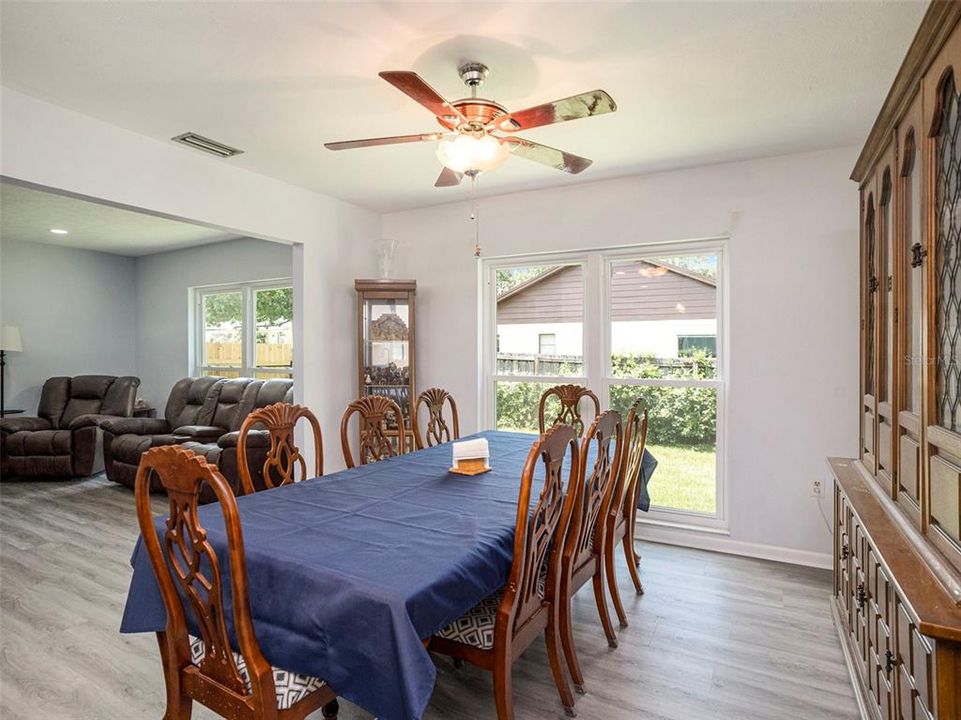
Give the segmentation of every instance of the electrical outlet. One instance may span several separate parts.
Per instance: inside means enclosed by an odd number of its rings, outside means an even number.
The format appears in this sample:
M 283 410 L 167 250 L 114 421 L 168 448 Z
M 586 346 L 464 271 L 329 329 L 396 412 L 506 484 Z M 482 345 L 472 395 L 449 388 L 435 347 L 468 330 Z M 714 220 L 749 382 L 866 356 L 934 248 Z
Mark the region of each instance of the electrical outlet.
M 811 496 L 814 497 L 818 497 L 818 498 L 823 496 L 823 485 L 821 479 L 814 479 L 811 490 Z

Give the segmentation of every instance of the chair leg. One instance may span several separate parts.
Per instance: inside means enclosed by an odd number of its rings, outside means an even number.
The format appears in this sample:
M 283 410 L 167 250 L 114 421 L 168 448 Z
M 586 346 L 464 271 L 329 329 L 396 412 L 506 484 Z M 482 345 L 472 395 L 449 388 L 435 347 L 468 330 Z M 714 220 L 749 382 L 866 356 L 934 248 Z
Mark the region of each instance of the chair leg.
M 166 693 L 166 709 L 162 720 L 191 720 L 193 700 L 183 692 L 180 677 L 180 671 L 171 655 L 165 632 L 158 632 L 157 637 L 164 674 Z
M 561 604 L 558 610 L 559 622 L 559 631 L 562 647 L 566 662 L 574 684 L 574 690 L 580 694 L 585 694 L 583 676 L 579 664 L 574 643 L 571 610 L 571 601 L 569 585 L 566 581 L 562 584 L 560 596 Z
M 574 708 L 574 698 L 568 685 L 566 675 L 562 666 L 561 661 L 559 642 L 559 628 L 556 620 L 552 620 L 545 632 L 545 639 L 552 675 L 560 696 L 562 704 L 568 717 L 576 717 L 576 712 Z
M 339 704 L 336 698 L 322 707 L 322 715 L 325 720 L 337 720 L 339 712 Z
M 634 551 L 632 533 L 629 531 L 623 539 L 623 546 L 624 552 L 627 562 L 629 573 L 636 590 L 636 594 L 640 595 L 644 595 L 644 589 L 639 576 L 638 569 L 640 562 L 640 557 Z
M 596 603 L 601 622 L 610 648 L 617 648 L 618 644 L 617 640 L 606 603 L 606 599 L 604 589 L 604 577 L 602 568 L 599 565 L 593 577 L 593 584 Z
M 615 568 L 614 549 L 612 542 L 605 553 L 605 567 L 608 585 L 620 626 L 624 628 L 628 627 L 628 620 L 620 597 Z
M 512 692 L 511 662 L 509 657 L 499 656 L 495 659 L 493 673 L 495 702 L 498 720 L 514 720 Z

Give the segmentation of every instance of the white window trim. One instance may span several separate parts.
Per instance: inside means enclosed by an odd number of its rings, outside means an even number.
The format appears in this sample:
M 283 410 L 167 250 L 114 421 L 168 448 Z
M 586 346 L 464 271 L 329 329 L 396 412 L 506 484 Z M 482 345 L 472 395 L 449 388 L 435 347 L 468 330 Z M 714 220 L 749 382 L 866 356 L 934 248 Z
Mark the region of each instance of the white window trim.
M 238 371 L 241 377 L 254 377 L 258 374 L 273 374 L 279 376 L 293 375 L 293 368 L 284 368 L 258 367 L 251 364 L 256 357 L 256 338 L 254 332 L 244 332 L 241 350 L 241 367 L 209 366 L 202 364 L 202 355 L 204 346 L 203 299 L 205 295 L 237 292 L 241 293 L 243 323 L 245 328 L 256 328 L 256 318 L 254 297 L 257 291 L 266 289 L 293 288 L 292 278 L 277 278 L 266 280 L 199 286 L 190 289 L 192 300 L 190 304 L 191 311 L 190 322 L 193 329 L 191 335 L 192 341 L 189 345 L 189 365 L 192 375 L 196 376 L 227 371 Z M 295 348 L 298 340 L 295 332 L 294 338 Z
M 716 514 L 712 515 L 659 507 L 638 515 L 638 523 L 702 529 L 712 532 L 727 532 L 729 519 L 727 456 L 728 361 L 729 357 L 728 324 L 728 289 L 729 266 L 727 236 L 665 243 L 652 243 L 555 253 L 541 253 L 484 258 L 478 265 L 480 318 L 479 328 L 481 356 L 478 381 L 481 400 L 478 405 L 480 427 L 495 427 L 495 382 L 499 381 L 563 383 L 580 383 L 598 389 L 603 409 L 609 406 L 611 384 L 687 387 L 714 387 L 717 391 L 716 470 Z M 632 379 L 611 377 L 610 357 L 611 337 L 610 308 L 608 302 L 611 263 L 621 260 L 695 253 L 700 252 L 718 254 L 717 315 L 717 378 L 713 380 Z M 584 317 L 601 318 L 597 324 L 583 323 L 584 375 L 580 377 L 502 376 L 496 374 L 496 269 L 539 264 L 583 264 L 585 284 Z

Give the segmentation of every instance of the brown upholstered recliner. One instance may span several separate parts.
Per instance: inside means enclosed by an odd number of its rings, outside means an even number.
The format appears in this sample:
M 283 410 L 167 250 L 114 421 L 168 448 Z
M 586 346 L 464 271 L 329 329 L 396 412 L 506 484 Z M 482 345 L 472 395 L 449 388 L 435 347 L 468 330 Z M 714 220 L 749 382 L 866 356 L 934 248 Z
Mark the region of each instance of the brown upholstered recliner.
M 240 428 L 248 413 L 274 403 L 293 401 L 293 385 L 290 379 L 274 379 L 265 381 L 259 380 L 251 381 L 244 387 L 240 402 L 215 418 L 215 424 L 224 424 L 228 431 L 213 439 L 204 440 L 198 439 L 185 442 L 183 446 L 206 458 L 207 462 L 215 464 L 230 483 L 236 496 L 243 493 L 239 475 L 237 448 Z M 262 469 L 271 442 L 266 432 L 254 430 L 247 437 L 247 460 L 255 488 L 263 488 Z M 209 489 L 202 492 L 202 499 L 208 501 Z M 234 380 L 229 382 L 240 383 Z
M 115 419 L 104 422 L 104 454 L 107 476 L 110 480 L 130 487 L 134 486 L 141 455 L 152 447 L 175 444 L 183 444 L 217 465 L 236 493 L 241 494 L 236 451 L 238 431 L 246 416 L 254 409 L 279 401 L 292 402 L 292 381 L 288 379 L 258 380 L 247 378 L 228 379 L 202 377 L 181 379 L 171 391 L 163 419 Z M 255 485 L 258 480 L 270 441 L 254 432 L 248 440 L 248 453 Z M 210 501 L 215 498 L 208 487 L 201 492 L 202 501 Z M 154 479 L 153 491 L 161 491 L 161 485 Z
M 127 376 L 84 375 L 73 377 L 54 377 L 44 382 L 37 417 L 12 417 L 0 419 L 0 474 L 5 479 L 17 477 L 81 477 L 90 475 L 94 467 L 99 424 L 114 417 L 128 417 L 132 415 L 140 378 Z
M 165 408 L 163 418 L 120 418 L 105 420 L 101 424 L 104 431 L 103 446 L 105 468 L 108 479 L 133 489 L 141 454 L 152 447 L 182 443 L 192 438 L 185 429 L 211 425 L 219 396 L 220 389 L 226 381 L 217 377 L 188 377 L 178 381 L 171 390 Z

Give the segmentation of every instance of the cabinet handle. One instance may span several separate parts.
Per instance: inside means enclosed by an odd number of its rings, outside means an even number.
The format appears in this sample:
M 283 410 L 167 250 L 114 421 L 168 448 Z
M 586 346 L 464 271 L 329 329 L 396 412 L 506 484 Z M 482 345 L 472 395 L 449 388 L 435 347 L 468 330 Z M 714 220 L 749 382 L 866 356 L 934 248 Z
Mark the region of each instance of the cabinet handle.
M 856 591 L 856 597 L 857 603 L 859 607 L 862 611 L 864 610 L 867 598 L 865 588 L 863 583 L 858 583 Z
M 894 654 L 891 650 L 887 650 L 885 654 L 886 663 L 885 668 L 886 673 L 890 674 L 896 667 L 897 665 Z
M 847 544 L 844 544 L 841 549 L 840 556 L 841 560 L 846 560 L 850 554 L 849 548 Z

